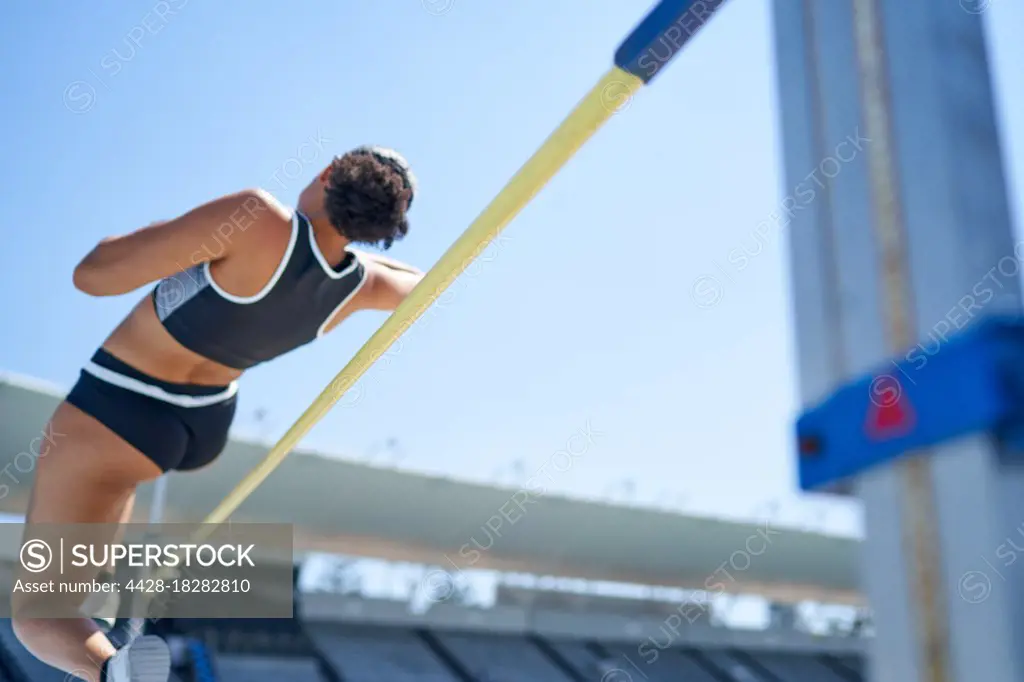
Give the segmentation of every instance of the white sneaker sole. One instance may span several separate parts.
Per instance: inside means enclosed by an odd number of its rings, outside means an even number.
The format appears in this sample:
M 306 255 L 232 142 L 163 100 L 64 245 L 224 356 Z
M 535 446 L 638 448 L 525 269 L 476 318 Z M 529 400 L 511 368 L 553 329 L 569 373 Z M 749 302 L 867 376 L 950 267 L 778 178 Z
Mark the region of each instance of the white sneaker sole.
M 125 658 L 118 667 L 123 670 L 122 677 L 114 677 L 119 682 L 123 676 L 124 682 L 168 682 L 171 668 L 171 657 L 169 648 L 163 640 L 155 636 L 141 636 L 135 640 L 121 653 Z

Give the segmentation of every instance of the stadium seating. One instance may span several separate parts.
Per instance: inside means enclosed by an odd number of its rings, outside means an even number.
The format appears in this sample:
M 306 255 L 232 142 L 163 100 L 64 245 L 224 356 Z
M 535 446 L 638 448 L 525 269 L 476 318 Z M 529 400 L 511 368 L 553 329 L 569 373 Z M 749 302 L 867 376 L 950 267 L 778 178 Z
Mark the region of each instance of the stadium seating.
M 804 656 L 776 653 L 757 653 L 749 655 L 751 659 L 762 666 L 771 674 L 782 680 L 798 682 L 845 682 L 845 679 L 832 670 L 822 661 L 810 656 Z
M 601 666 L 601 656 L 597 655 L 585 642 L 567 640 L 556 640 L 547 642 L 551 650 L 589 682 L 600 682 L 606 673 Z
M 459 682 L 418 635 L 410 631 L 369 627 L 323 626 L 312 625 L 308 631 L 310 636 L 323 655 L 341 675 L 346 682 L 376 682 L 383 679 L 392 682 Z
M 632 680 L 647 682 L 860 682 L 863 678 L 863 662 L 856 657 L 803 655 L 774 652 L 750 652 L 715 649 L 691 651 L 669 646 L 661 650 L 650 642 L 642 648 L 635 644 L 536 639 L 522 636 L 446 631 L 419 632 L 409 629 L 364 625 L 315 623 L 306 625 L 303 635 L 312 643 L 302 650 L 289 638 L 227 630 L 218 640 L 229 649 L 208 650 L 218 682 L 332 682 L 339 679 L 348 682 L 462 682 L 468 677 L 476 682 L 606 682 Z M 0 682 L 67 682 L 67 676 L 37 661 L 17 642 L 8 620 L 0 622 Z M 247 644 L 247 636 L 258 637 Z
M 861 679 L 867 676 L 865 665 L 862 659 L 848 656 L 840 656 L 831 658 L 837 668 L 843 671 L 852 673 Z
M 649 682 L 674 682 L 681 679 L 690 682 L 719 682 L 712 674 L 686 653 L 670 648 L 660 649 L 648 642 L 642 649 L 636 645 L 609 645 L 604 647 L 617 662 L 616 666 L 632 678 L 645 679 Z
M 768 682 L 766 676 L 751 664 L 726 651 L 720 650 L 710 650 L 701 653 L 714 666 L 738 682 Z
M 537 646 L 525 638 L 502 637 L 474 634 L 441 633 L 437 638 L 465 667 L 470 673 L 482 681 L 493 682 L 574 682 L 571 678 L 547 658 Z
M 286 680 L 290 682 L 324 682 L 319 672 L 317 662 L 310 659 L 285 659 L 266 656 L 244 656 L 224 654 L 214 657 L 218 682 L 280 682 Z

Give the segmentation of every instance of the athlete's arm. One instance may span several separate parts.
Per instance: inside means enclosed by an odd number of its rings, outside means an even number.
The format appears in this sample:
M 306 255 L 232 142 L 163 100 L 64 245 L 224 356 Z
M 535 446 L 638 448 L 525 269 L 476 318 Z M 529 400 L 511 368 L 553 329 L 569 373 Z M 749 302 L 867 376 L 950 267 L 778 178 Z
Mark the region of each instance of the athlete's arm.
M 386 257 L 381 255 L 362 251 L 355 251 L 361 260 L 377 263 L 390 269 L 395 271 L 409 273 L 415 275 L 423 275 L 422 271 L 410 265 Z
M 247 190 L 220 198 L 198 207 L 175 219 L 154 224 L 123 236 L 104 239 L 79 263 L 74 272 L 74 284 L 80 291 L 95 296 L 112 296 L 130 292 L 142 286 L 198 264 L 224 259 L 238 246 L 242 234 L 258 224 L 280 220 L 279 212 L 286 212 L 274 198 L 261 190 Z
M 374 264 L 367 265 L 370 270 L 365 287 L 367 289 L 362 296 L 362 305 L 364 309 L 392 311 L 400 304 L 423 278 L 423 274 L 410 268 L 410 270 L 399 270 L 380 263 Z

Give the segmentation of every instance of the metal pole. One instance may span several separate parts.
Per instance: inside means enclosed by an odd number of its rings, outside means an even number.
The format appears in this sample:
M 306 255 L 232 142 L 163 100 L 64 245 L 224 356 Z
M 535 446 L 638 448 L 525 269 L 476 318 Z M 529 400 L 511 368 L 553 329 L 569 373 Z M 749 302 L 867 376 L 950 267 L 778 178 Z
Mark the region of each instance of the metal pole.
M 965 12 L 958 3 L 932 0 L 775 0 L 775 24 L 787 191 L 791 213 L 791 256 L 802 396 L 805 406 L 818 405 L 838 387 L 861 375 L 873 375 L 870 400 L 887 402 L 915 383 L 914 367 L 923 370 L 950 340 L 990 316 L 1021 313 L 1020 258 L 1014 247 L 981 16 Z M 863 585 L 874 612 L 876 636 L 871 640 L 870 677 L 877 682 L 1017 682 L 1024 678 L 1020 642 L 1024 640 L 1024 575 L 1008 568 L 1017 558 L 1011 535 L 1024 516 L 1024 475 L 992 433 L 975 432 L 872 468 L 831 491 L 859 495 L 865 506 Z

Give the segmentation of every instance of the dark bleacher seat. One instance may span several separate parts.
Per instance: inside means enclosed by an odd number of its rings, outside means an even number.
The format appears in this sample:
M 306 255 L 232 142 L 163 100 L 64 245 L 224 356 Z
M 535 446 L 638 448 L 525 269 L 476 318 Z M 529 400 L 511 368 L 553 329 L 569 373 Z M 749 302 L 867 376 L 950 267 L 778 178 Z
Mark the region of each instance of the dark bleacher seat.
M 759 663 L 772 674 L 785 682 L 839 682 L 845 682 L 844 678 L 832 670 L 824 663 L 816 657 L 809 655 L 758 652 L 749 654 L 751 658 Z
M 352 627 L 325 625 L 311 625 L 308 629 L 308 634 L 322 653 L 347 682 L 457 682 L 448 669 L 416 634 L 408 630 L 368 627 Z
M 736 682 L 772 682 L 769 678 L 745 662 L 725 651 L 719 650 L 706 650 L 701 652 L 703 656 L 719 669 L 734 678 Z
M 673 648 L 660 649 L 648 640 L 644 646 L 615 644 L 603 646 L 618 662 L 618 666 L 634 679 L 644 679 L 648 682 L 675 682 L 680 679 L 689 682 L 717 682 L 719 681 L 692 658 L 684 653 Z
M 494 636 L 469 634 L 439 633 L 438 639 L 469 671 L 480 679 L 496 682 L 573 682 L 571 678 L 546 657 L 536 645 L 525 638 L 505 636 Z
M 843 668 L 855 674 L 862 679 L 866 677 L 866 664 L 863 658 L 852 656 L 836 656 L 831 658 Z
M 549 646 L 580 674 L 583 678 L 593 682 L 601 682 L 605 672 L 599 668 L 599 659 L 587 646 L 584 642 L 564 640 L 548 640 Z
M 317 662 L 312 659 L 277 658 L 268 656 L 247 656 L 222 654 L 215 656 L 214 661 L 219 680 L 226 682 L 324 682 L 319 670 Z

